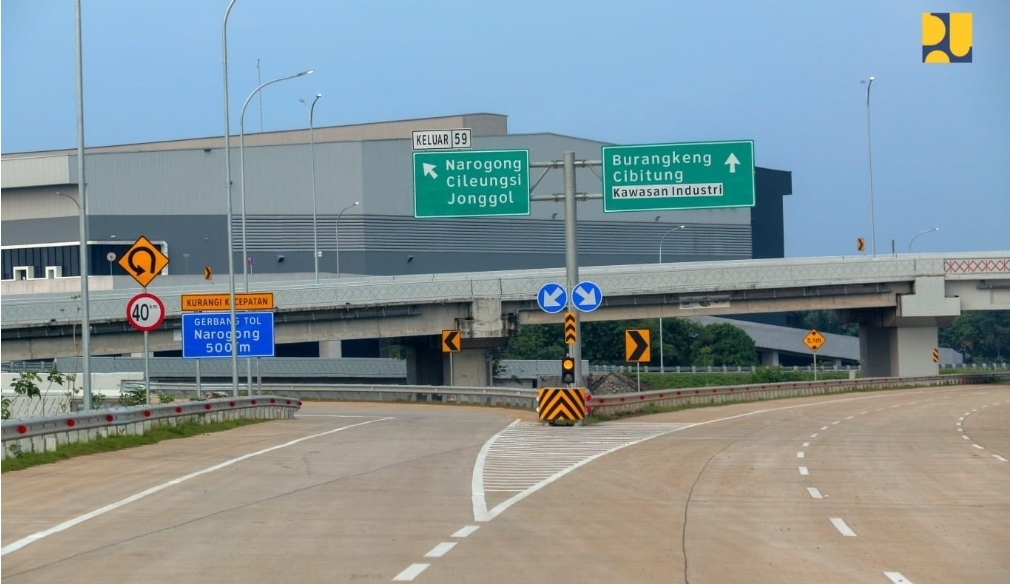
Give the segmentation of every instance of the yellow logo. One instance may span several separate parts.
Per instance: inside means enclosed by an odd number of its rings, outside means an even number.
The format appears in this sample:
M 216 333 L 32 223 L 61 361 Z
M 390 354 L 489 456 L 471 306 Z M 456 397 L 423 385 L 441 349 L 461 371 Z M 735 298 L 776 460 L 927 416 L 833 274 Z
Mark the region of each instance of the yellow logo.
M 973 55 L 972 13 L 922 13 L 922 58 L 924 63 L 971 63 Z

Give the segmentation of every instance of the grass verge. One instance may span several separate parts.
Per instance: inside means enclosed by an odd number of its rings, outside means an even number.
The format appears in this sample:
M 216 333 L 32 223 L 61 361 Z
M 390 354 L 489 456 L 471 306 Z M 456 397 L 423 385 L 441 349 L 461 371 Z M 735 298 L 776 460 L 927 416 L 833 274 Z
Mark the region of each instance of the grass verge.
M 59 447 L 54 451 L 24 453 L 4 459 L 0 465 L 0 472 L 6 473 L 76 457 L 104 452 L 108 452 L 152 444 L 165 440 L 189 437 L 204 434 L 223 431 L 266 421 L 255 419 L 239 419 L 205 424 L 193 422 L 182 423 L 175 426 L 159 426 L 140 436 L 113 436 L 101 438 L 88 442 L 68 444 Z

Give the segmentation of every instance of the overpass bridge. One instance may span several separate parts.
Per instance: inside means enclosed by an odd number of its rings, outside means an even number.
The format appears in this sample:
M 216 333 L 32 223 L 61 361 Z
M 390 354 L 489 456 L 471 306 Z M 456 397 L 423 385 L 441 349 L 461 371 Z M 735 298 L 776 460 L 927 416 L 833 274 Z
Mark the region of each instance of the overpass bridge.
M 776 259 L 581 267 L 580 279 L 598 283 L 605 297 L 597 310 L 579 315 L 586 321 L 744 314 L 827 309 L 860 326 L 859 353 L 864 375 L 886 377 L 936 374 L 931 352 L 937 345 L 937 329 L 966 310 L 1010 310 L 1010 251 L 992 252 Z M 490 360 L 486 349 L 500 345 L 523 324 L 560 323 L 563 316 L 546 314 L 537 307 L 536 294 L 544 282 L 565 282 L 564 268 L 534 270 L 324 279 L 318 286 L 311 279 L 250 285 L 250 291 L 272 291 L 275 299 L 275 335 L 277 343 L 320 342 L 358 338 L 400 338 L 407 350 L 407 383 L 443 384 L 447 363 L 438 346 L 438 335 L 442 329 L 461 329 L 464 349 L 453 358 L 456 384 L 485 385 Z M 76 355 L 80 301 L 71 293 L 5 295 L 0 311 L 4 358 L 11 361 Z M 125 305 L 137 289 L 97 291 L 91 293 L 92 354 L 127 354 L 141 351 L 142 337 L 125 322 Z M 181 294 L 221 290 L 219 286 L 173 286 L 169 276 L 166 285 L 150 288 L 166 303 L 166 324 L 149 336 L 151 350 L 179 350 L 181 339 Z

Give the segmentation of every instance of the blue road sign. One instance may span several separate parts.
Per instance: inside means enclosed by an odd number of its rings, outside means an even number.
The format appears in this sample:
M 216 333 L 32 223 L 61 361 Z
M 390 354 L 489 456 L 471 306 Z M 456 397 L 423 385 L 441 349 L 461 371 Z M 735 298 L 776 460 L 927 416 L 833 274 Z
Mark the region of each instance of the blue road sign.
M 567 294 L 565 288 L 559 284 L 551 282 L 543 285 L 540 289 L 537 296 L 537 301 L 540 308 L 544 311 L 551 314 L 559 312 L 565 308 L 567 304 Z
M 576 308 L 583 312 L 590 312 L 598 308 L 602 301 L 603 297 L 601 289 L 595 283 L 588 281 L 582 281 L 573 290 L 573 303 Z
M 182 318 L 182 352 L 184 358 L 230 358 L 232 349 L 231 342 L 231 321 L 229 312 L 213 313 L 183 313 Z M 238 339 L 238 357 L 274 357 L 274 314 L 270 312 L 237 312 L 236 335 Z

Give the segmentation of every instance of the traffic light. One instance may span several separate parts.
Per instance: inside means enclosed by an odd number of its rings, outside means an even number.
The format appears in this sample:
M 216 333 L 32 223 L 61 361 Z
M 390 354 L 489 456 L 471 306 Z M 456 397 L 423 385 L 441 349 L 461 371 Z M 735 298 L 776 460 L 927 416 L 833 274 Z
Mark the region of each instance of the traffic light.
M 565 357 L 562 361 L 562 382 L 566 384 L 571 384 L 575 382 L 575 360 L 571 357 Z

